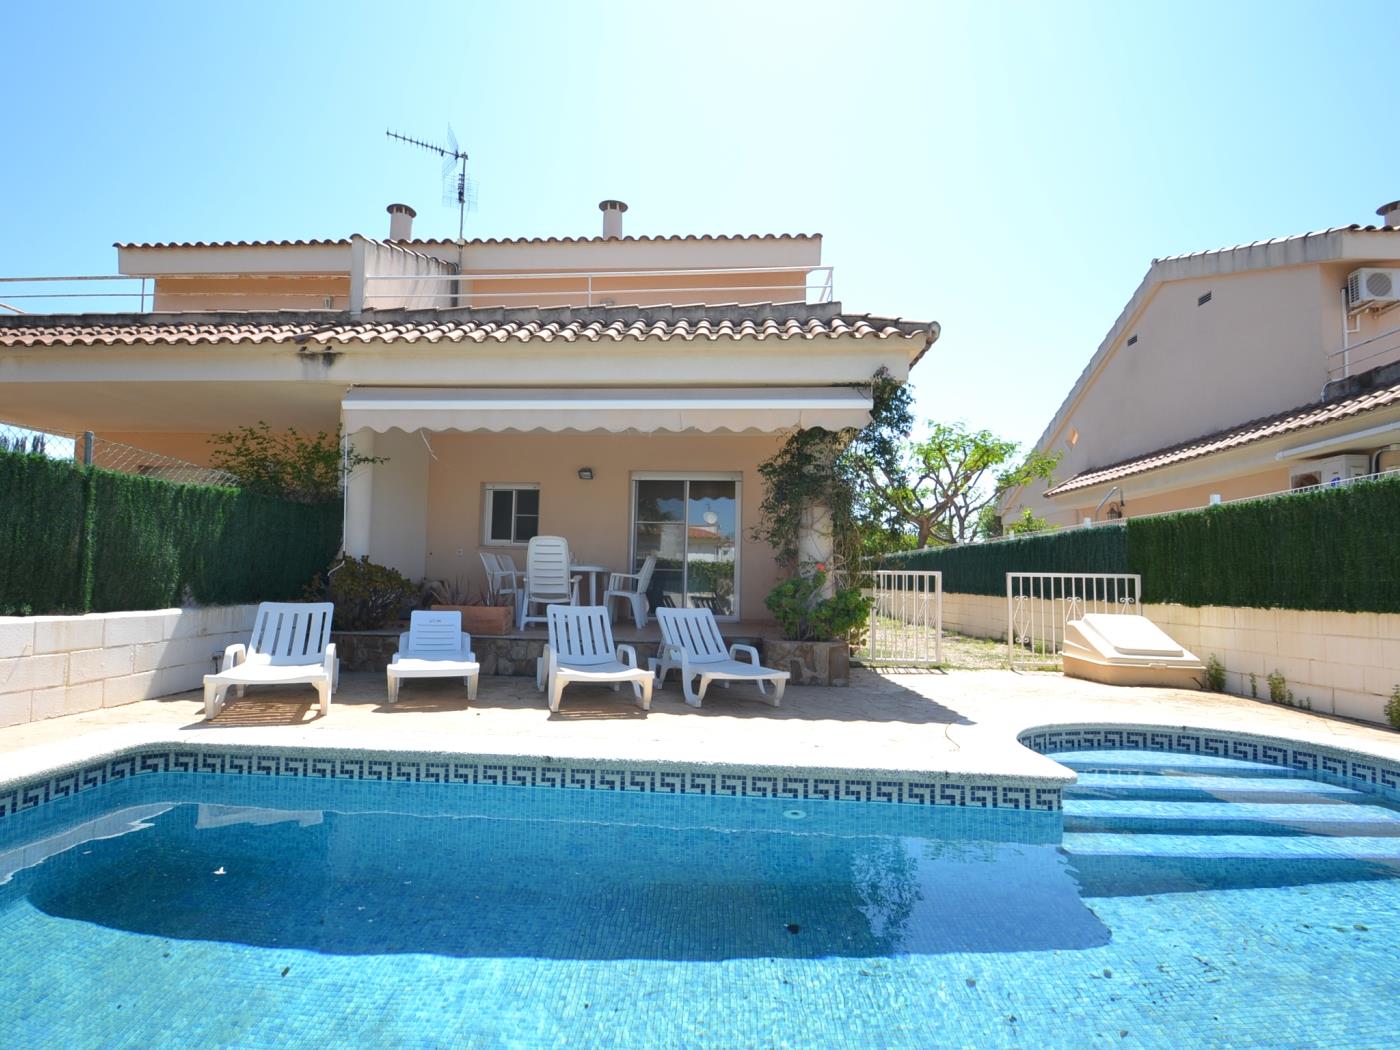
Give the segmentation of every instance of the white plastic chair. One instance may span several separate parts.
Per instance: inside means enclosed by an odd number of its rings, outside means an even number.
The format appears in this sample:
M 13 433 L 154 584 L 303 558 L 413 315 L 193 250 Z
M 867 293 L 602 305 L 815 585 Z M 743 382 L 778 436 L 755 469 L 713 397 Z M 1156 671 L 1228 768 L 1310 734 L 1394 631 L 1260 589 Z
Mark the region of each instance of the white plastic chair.
M 630 683 L 640 708 L 649 711 L 654 680 L 653 672 L 638 666 L 635 649 L 629 645 L 615 646 L 605 606 L 584 607 L 553 605 L 547 610 L 549 639 L 543 655 L 537 662 L 537 688 L 547 690 L 550 712 L 557 712 L 564 687 L 574 681 L 609 683 L 616 692 L 623 683 Z
M 678 609 L 664 608 L 656 610 L 662 637 L 659 657 L 649 661 L 661 685 L 672 668 L 679 671 L 687 704 L 697 707 L 701 706 L 710 682 L 719 681 L 726 686 L 733 681 L 753 681 L 765 696 L 767 683 L 773 684 L 774 694 L 769 702 L 776 708 L 780 705 L 790 673 L 760 666 L 757 649 L 752 646 L 737 644 L 726 647 L 711 609 Z M 747 654 L 751 662 L 737 660 L 739 653 Z M 692 686 L 692 679 L 699 676 L 698 692 Z
M 608 609 L 611 615 L 614 611 L 614 600 L 621 599 L 630 604 L 635 625 L 640 629 L 647 625 L 649 603 L 647 592 L 656 564 L 657 559 L 655 555 L 648 555 L 644 561 L 641 570 L 635 574 L 615 573 L 610 574 L 608 586 L 603 597 L 603 605 Z
M 527 622 L 546 622 L 545 615 L 530 615 L 531 605 L 577 605 L 578 593 L 578 578 L 571 575 L 568 544 L 566 538 L 553 536 L 536 536 L 528 542 L 525 584 L 518 595 L 516 614 L 517 629 L 523 628 Z
M 485 572 L 487 591 L 493 603 L 497 605 L 500 596 L 509 595 L 515 603 L 519 605 L 521 588 L 520 579 L 521 574 L 510 554 L 481 552 L 480 556 Z
M 243 697 L 247 685 L 312 684 L 317 690 L 321 715 L 328 715 L 332 695 L 338 684 L 338 664 L 334 645 L 330 640 L 334 603 L 265 603 L 259 605 L 249 643 L 231 645 L 226 648 L 219 673 L 204 676 L 205 720 L 214 717 L 222 707 L 229 687 L 236 687 L 238 696 Z
M 476 700 L 480 667 L 472 651 L 470 635 L 461 631 L 461 613 L 457 611 L 413 611 L 411 615 L 409 631 L 400 634 L 399 648 L 387 668 L 388 704 L 397 702 L 401 680 L 407 678 L 463 677 L 469 701 Z

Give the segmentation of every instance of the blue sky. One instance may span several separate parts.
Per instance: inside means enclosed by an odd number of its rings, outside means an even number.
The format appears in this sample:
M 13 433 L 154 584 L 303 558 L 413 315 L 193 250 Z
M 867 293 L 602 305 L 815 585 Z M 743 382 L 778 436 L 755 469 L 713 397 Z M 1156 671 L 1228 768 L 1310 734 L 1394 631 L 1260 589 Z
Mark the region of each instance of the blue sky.
M 922 416 L 987 426 L 1025 443 L 1035 439 L 1154 257 L 1374 218 L 1377 205 L 1400 196 L 1400 138 L 1394 134 L 1395 51 L 1388 6 L 1273 3 L 779 3 L 745 3 L 37 4 L 9 8 L 0 89 L 9 103 L 0 151 L 0 275 L 115 272 L 114 241 L 383 235 L 391 199 L 417 206 L 419 234 L 455 236 L 455 212 L 441 206 L 435 159 L 384 139 L 385 127 L 439 139 L 450 121 L 471 157 L 481 196 L 469 236 L 593 235 L 602 197 L 626 199 L 628 233 L 820 232 L 845 308 L 940 321 L 945 335 L 913 375 Z

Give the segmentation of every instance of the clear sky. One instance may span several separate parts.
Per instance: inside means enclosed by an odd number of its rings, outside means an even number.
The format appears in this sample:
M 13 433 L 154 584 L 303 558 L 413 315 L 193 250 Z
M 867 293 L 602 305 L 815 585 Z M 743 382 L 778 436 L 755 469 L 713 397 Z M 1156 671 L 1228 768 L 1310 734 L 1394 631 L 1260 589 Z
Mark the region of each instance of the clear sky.
M 415 205 L 420 235 L 455 236 L 455 211 L 442 206 L 435 158 L 384 139 L 386 126 L 438 140 L 451 122 L 480 184 L 480 211 L 468 219 L 468 236 L 595 235 L 602 197 L 627 200 L 629 234 L 819 232 L 845 309 L 940 321 L 945 334 L 913 375 L 922 416 L 987 426 L 1025 443 L 1035 440 L 1154 257 L 1374 219 L 1377 205 L 1400 196 L 1395 7 L 1384 3 L 823 3 L 410 3 L 371 5 L 285 1 L 274 4 L 9 4 L 0 69 L 0 275 L 114 273 L 114 241 L 384 236 L 390 200 Z

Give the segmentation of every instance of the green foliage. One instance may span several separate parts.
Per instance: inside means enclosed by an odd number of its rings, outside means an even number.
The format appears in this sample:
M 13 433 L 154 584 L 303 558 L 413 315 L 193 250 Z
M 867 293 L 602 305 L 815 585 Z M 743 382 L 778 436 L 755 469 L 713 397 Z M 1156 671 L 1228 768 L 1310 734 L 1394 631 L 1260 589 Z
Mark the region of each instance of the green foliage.
M 1386 704 L 1385 713 L 1387 721 L 1393 728 L 1400 729 L 1400 684 L 1396 684 Z
M 1013 536 L 1023 536 L 1048 531 L 1050 527 L 1046 519 L 1035 516 L 1029 508 L 1024 508 L 1021 517 L 1005 526 L 1005 532 Z
M 1126 525 L 1130 571 L 1142 574 L 1145 591 L 1153 602 L 1347 611 L 1400 612 L 1400 477 L 1389 477 L 1156 517 L 1129 520 Z
M 931 549 L 889 556 L 884 562 L 884 568 L 911 570 L 938 570 L 943 572 L 943 587 L 945 592 L 1006 596 L 1006 572 L 1088 572 L 1121 573 L 1128 571 L 1124 528 L 1120 525 L 1101 525 L 1091 529 L 1043 533 L 986 543 Z
M 306 578 L 329 559 L 340 544 L 340 504 L 306 507 L 234 489 L 181 484 L 88 468 L 40 457 L 0 453 L 0 612 L 65 613 L 165 608 L 193 600 L 207 605 L 293 598 Z
M 352 448 L 343 463 L 339 430 L 333 435 L 323 431 L 310 436 L 289 428 L 285 433 L 274 433 L 265 421 L 254 426 L 245 426 L 209 438 L 215 447 L 210 456 L 211 465 L 235 475 L 244 489 L 258 494 L 301 503 L 325 503 L 339 500 L 343 476 L 358 465 L 386 462 L 385 458 L 362 455 Z
M 1226 679 L 1226 667 L 1216 654 L 1210 654 L 1207 659 L 1205 665 L 1205 687 L 1211 692 L 1224 692 Z
M 1270 700 L 1275 703 L 1293 704 L 1294 698 L 1292 691 L 1288 688 L 1285 676 L 1276 668 L 1275 670 L 1266 676 L 1269 692 Z
M 796 570 L 799 554 L 798 538 L 804 513 L 811 506 L 825 507 L 830 511 L 835 563 L 839 566 L 854 566 L 867 557 L 883 553 L 897 543 L 898 529 L 892 532 L 878 510 L 865 499 L 860 483 L 863 463 L 892 464 L 897 460 L 900 444 L 912 425 L 911 394 L 883 368 L 871 381 L 872 421 L 864 429 L 835 431 L 813 428 L 795 431 L 776 454 L 757 468 L 765 490 L 760 509 L 760 522 L 752 531 L 753 538 L 771 546 L 780 565 Z
M 346 558 L 339 561 L 306 587 L 307 600 L 330 601 L 335 603 L 335 624 L 339 630 L 376 630 L 399 618 L 405 608 L 416 605 L 421 591 L 412 582 L 392 568 L 371 562 L 366 555 L 358 559 Z
M 902 443 L 884 462 L 861 459 L 859 470 L 867 497 L 891 526 L 914 535 L 917 547 L 968 542 L 994 526 L 984 512 L 995 504 L 1002 493 L 1036 479 L 1049 480 L 1059 460 L 1058 453 L 1048 454 L 1035 450 L 1018 458 L 1019 446 L 984 429 L 975 431 L 960 423 L 933 423 L 923 440 Z M 1036 520 L 1028 514 L 1025 522 L 1033 531 Z
M 856 587 L 837 588 L 829 598 L 821 594 L 828 578 L 824 567 L 818 566 L 809 573 L 794 576 L 779 583 L 765 599 L 765 603 L 784 633 L 785 638 L 798 641 L 820 641 L 842 639 L 867 622 L 872 602 Z

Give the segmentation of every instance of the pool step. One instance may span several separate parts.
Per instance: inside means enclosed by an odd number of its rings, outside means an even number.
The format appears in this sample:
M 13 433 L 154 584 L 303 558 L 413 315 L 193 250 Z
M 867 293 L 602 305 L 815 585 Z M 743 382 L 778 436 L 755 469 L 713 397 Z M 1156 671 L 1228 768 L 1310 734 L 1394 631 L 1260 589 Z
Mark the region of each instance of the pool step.
M 1061 844 L 1074 857 L 1123 857 L 1165 859 L 1260 860 L 1266 861 L 1290 859 L 1400 861 L 1400 837 L 1374 836 L 1279 836 L 1092 833 L 1066 832 Z
M 1071 769 L 1084 772 L 1193 773 L 1229 776 L 1268 777 L 1286 778 L 1298 775 L 1298 771 L 1282 766 L 1202 754 L 1182 754 L 1135 750 L 1087 750 L 1050 753 L 1046 756 Z
M 1210 842 L 1222 835 L 1305 835 L 1383 837 L 1400 834 L 1400 812 L 1376 805 L 1298 802 L 1282 803 L 1120 799 L 1068 799 L 1063 803 L 1065 832 L 1100 832 L 1197 833 L 1208 852 Z
M 1064 791 L 1064 799 L 1150 799 L 1154 800 L 1283 802 L 1308 800 L 1322 802 L 1366 801 L 1374 796 L 1352 788 L 1306 780 L 1272 776 L 1260 777 L 1199 774 L 1107 773 L 1084 772 L 1079 774 L 1078 782 Z

